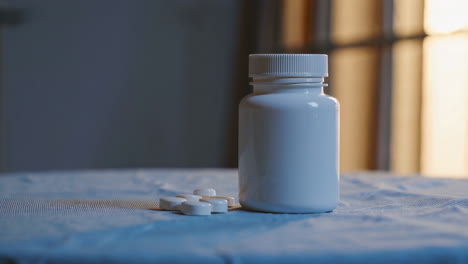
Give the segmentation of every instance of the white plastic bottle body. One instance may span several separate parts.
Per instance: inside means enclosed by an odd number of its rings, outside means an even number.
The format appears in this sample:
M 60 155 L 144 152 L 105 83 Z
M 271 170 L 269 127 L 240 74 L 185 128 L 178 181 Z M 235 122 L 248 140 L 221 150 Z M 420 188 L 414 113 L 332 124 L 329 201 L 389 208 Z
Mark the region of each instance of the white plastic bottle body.
M 339 104 L 336 99 L 323 93 L 323 87 L 311 87 L 305 86 L 296 88 L 284 87 L 280 85 L 276 87 L 263 87 L 259 89 L 254 88 L 254 93 L 247 96 L 241 101 L 239 109 L 239 201 L 244 208 L 257 211 L 285 213 L 317 213 L 331 211 L 339 204 Z

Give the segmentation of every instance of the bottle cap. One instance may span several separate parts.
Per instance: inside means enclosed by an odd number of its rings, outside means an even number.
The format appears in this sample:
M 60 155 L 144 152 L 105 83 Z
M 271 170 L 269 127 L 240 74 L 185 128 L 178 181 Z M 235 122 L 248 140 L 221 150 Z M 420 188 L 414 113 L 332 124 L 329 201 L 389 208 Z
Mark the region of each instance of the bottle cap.
M 328 77 L 328 56 L 325 54 L 251 54 L 249 57 L 249 77 Z

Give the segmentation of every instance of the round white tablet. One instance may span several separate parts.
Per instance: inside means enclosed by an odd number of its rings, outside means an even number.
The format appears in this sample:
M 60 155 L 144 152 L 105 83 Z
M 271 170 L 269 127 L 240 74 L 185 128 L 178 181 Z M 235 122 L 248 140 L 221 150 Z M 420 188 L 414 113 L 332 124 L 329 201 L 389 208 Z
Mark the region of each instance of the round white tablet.
M 210 203 L 212 206 L 211 212 L 214 213 L 226 213 L 228 210 L 228 204 L 227 200 L 223 199 L 213 198 L 205 198 L 200 200 L 200 202 L 203 202 Z
M 234 197 L 226 196 L 213 196 L 209 198 L 214 198 L 223 199 L 227 200 L 229 208 L 230 207 L 234 206 L 236 205 L 236 201 Z
M 194 201 L 185 201 L 187 202 L 183 202 L 180 208 L 181 208 L 181 212 L 186 215 L 202 216 L 209 215 L 211 214 L 212 206 L 212 204 L 204 202 Z
M 186 199 L 188 201 L 198 201 L 203 198 L 203 197 L 199 195 L 187 194 L 180 194 L 175 196 Z
M 160 208 L 166 210 L 179 210 L 179 206 L 184 202 L 186 201 L 186 199 L 178 197 L 162 197 L 164 198 L 160 198 Z
M 202 188 L 204 189 L 200 189 L 194 190 L 193 194 L 197 195 L 206 196 L 216 196 L 216 191 L 214 189 L 208 188 Z

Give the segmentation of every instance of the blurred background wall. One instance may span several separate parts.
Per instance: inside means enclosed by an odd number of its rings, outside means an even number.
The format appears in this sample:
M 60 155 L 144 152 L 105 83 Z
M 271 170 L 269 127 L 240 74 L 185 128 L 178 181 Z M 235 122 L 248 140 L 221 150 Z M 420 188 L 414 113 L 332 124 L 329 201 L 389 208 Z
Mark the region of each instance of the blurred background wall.
M 237 104 L 243 96 L 250 92 L 247 75 L 247 54 L 252 53 L 327 53 L 330 57 L 330 93 L 341 101 L 341 171 L 372 170 L 388 170 L 402 174 L 419 173 L 430 176 L 468 177 L 468 15 L 468 0 L 241 0 L 235 1 L 197 0 L 155 1 L 149 0 L 0 0 L 0 79 L 0 171 L 125 167 L 235 167 L 237 163 Z

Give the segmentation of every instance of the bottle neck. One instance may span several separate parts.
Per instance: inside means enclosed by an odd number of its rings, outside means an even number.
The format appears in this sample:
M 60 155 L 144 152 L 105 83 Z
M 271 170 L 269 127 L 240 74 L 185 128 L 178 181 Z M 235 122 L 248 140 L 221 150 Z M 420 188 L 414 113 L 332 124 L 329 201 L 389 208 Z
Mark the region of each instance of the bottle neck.
M 253 77 L 253 81 L 249 84 L 253 85 L 253 93 L 256 94 L 283 93 L 296 93 L 319 94 L 323 94 L 323 87 L 329 86 L 324 81 L 324 77 L 261 77 Z

